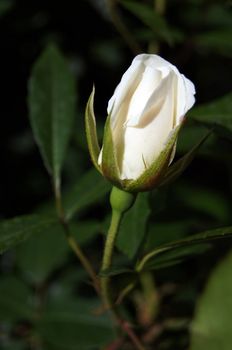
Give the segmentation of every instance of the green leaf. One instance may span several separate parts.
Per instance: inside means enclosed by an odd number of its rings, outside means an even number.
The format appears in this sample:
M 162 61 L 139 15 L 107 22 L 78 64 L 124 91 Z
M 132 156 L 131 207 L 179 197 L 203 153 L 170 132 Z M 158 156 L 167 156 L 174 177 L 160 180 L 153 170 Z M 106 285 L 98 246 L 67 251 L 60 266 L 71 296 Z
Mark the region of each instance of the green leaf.
M 196 255 L 203 254 L 211 248 L 211 244 L 207 243 L 200 243 L 202 244 L 197 244 L 186 246 L 177 247 L 174 249 L 167 250 L 160 252 L 152 259 L 146 264 L 145 270 L 157 270 L 175 265 L 180 263 L 184 260 L 188 259 Z M 121 275 L 127 275 L 135 279 L 136 270 L 128 267 L 120 267 L 114 266 L 109 269 L 101 271 L 99 275 L 105 277 L 109 277 Z
M 29 99 L 30 119 L 32 128 L 46 167 L 49 172 L 53 177 L 57 185 L 59 185 L 60 179 L 60 174 L 65 155 L 66 148 L 71 134 L 74 117 L 75 107 L 75 86 L 74 79 L 70 72 L 64 59 L 56 47 L 50 45 L 42 54 L 34 65 L 31 78 L 29 82 Z
M 85 114 L 85 122 L 87 141 L 89 150 L 92 161 L 97 170 L 101 172 L 101 168 L 99 166 L 98 162 L 98 158 L 100 153 L 100 149 L 97 136 L 96 126 L 96 122 L 94 112 L 94 99 L 95 89 L 94 86 L 91 94 L 87 103 Z
M 0 286 L 0 296 L 1 294 L 0 303 L 0 321 L 16 321 L 22 319 L 31 319 L 33 316 L 32 312 L 31 295 L 30 289 L 20 280 L 15 277 L 1 277 Z
M 187 168 L 194 158 L 198 150 L 209 136 L 211 134 L 211 130 L 204 135 L 204 136 L 190 151 L 172 165 L 168 168 L 166 173 L 159 186 L 165 185 L 176 180 L 185 170 Z
M 212 246 L 208 243 L 199 243 L 201 244 L 197 244 L 186 246 L 177 247 L 174 249 L 167 250 L 162 253 L 162 252 L 155 256 L 152 260 L 148 262 L 145 269 L 152 270 L 156 270 L 172 266 L 180 263 L 187 259 L 188 259 L 197 255 L 202 254 L 209 250 Z
M 7 342 L 7 344 L 4 344 L 1 348 L 1 350 L 24 350 L 25 348 L 25 343 L 22 341 L 9 339 Z
M 78 221 L 74 223 L 70 222 L 70 229 L 73 235 L 79 244 L 83 246 L 84 245 L 89 243 L 98 233 L 102 231 L 102 223 L 95 220 L 90 220 L 88 217 L 88 220 L 84 221 Z
M 227 11 L 232 8 L 229 6 L 232 4 L 226 3 L 224 4 L 220 2 L 216 3 L 215 1 L 215 3 L 211 3 L 209 8 L 208 9 L 206 16 L 203 13 L 204 23 L 206 23 L 207 27 L 216 28 L 231 28 L 232 26 L 232 15 L 231 11 Z M 201 8 L 199 5 L 199 10 L 201 10 Z
M 202 158 L 205 157 L 213 159 L 217 159 L 221 161 L 225 160 L 226 161 L 230 159 L 230 155 L 232 147 L 231 140 L 220 137 L 217 132 L 212 132 L 212 133 L 198 150 L 197 155 Z M 178 139 L 177 150 L 177 154 L 183 155 L 188 152 L 196 144 L 196 140 L 200 140 L 206 133 L 208 128 L 209 131 L 209 125 L 208 127 L 193 120 L 193 119 L 189 118 L 185 126 L 182 130 L 181 135 Z
M 193 227 L 195 222 L 194 219 L 189 219 L 174 221 L 169 221 L 165 220 L 161 222 L 149 222 L 148 231 L 146 238 L 146 242 L 144 246 L 144 251 L 148 251 L 159 246 L 178 240 L 182 239 L 187 236 Z
M 41 232 L 31 237 L 23 244 L 17 247 L 16 251 L 17 257 L 17 263 L 22 272 L 27 278 L 31 282 L 38 284 L 45 281 L 54 270 L 62 266 L 66 261 L 69 254 L 73 255 L 73 252 L 71 251 L 67 241 L 65 238 L 63 227 L 57 222 L 45 229 Z M 85 245 L 98 234 L 101 228 L 101 223 L 89 220 L 87 221 L 78 221 L 74 223 L 72 221 L 69 225 L 70 231 L 80 245 Z
M 91 169 L 85 172 L 78 177 L 76 181 L 65 190 L 62 196 L 62 200 L 66 219 L 70 221 L 74 215 L 78 215 L 85 210 L 100 202 L 108 194 L 112 187 L 110 183 L 92 167 Z M 41 214 L 56 216 L 56 211 L 53 202 L 49 202 L 44 204 L 36 210 Z
M 179 154 L 183 155 L 187 153 L 196 145 L 196 141 L 201 140 L 206 134 L 208 130 L 209 132 L 209 128 L 196 122 L 187 116 L 186 123 L 182 129 L 181 132 L 180 136 L 178 139 L 176 153 Z M 208 148 L 208 144 L 212 144 L 212 139 L 216 139 L 218 142 L 218 137 L 212 133 L 212 134 L 199 150 L 199 154 L 204 154 L 205 147 L 206 148 Z
M 73 185 L 63 197 L 63 205 L 65 210 L 66 218 L 71 219 L 73 215 L 100 201 L 110 190 L 111 186 L 95 169 L 91 169 L 85 173 L 82 177 L 77 180 L 76 184 Z
M 211 30 L 207 32 L 205 32 L 200 34 L 195 37 L 196 44 L 199 48 L 201 52 L 204 50 L 208 53 L 209 52 L 220 54 L 227 57 L 232 57 L 232 41 L 231 43 L 232 29 L 230 28 L 226 28 L 224 29 Z
M 100 316 L 95 314 L 99 308 L 101 306 L 86 299 L 79 300 L 70 298 L 67 300 L 57 300 L 48 305 L 37 326 L 37 330 L 42 338 L 45 345 L 49 345 L 53 348 L 59 350 L 79 350 L 89 349 L 89 350 L 102 347 L 113 340 L 115 337 L 111 321 L 108 315 L 106 314 Z
M 134 270 L 126 267 L 121 267 L 113 266 L 110 268 L 105 270 L 101 270 L 99 274 L 99 276 L 103 277 L 114 276 L 122 274 L 134 274 L 135 272 Z
M 17 257 L 17 263 L 22 272 L 27 278 L 31 282 L 38 284 L 42 283 L 52 273 L 54 269 L 60 267 L 64 263 L 67 258 L 68 254 L 70 250 L 66 241 L 63 229 L 59 223 L 57 223 L 50 227 L 45 229 L 37 235 L 32 236 L 23 244 L 18 247 L 16 251 Z
M 135 256 L 145 237 L 147 225 L 147 220 L 150 214 L 150 209 L 148 201 L 149 199 L 149 193 L 139 193 L 133 206 L 124 216 L 119 232 L 118 238 L 116 244 L 119 249 L 131 259 Z
M 169 260 L 169 252 L 178 249 L 180 254 L 182 254 L 182 247 L 184 250 L 188 247 L 193 247 L 193 255 L 195 250 L 194 245 L 204 244 L 212 241 L 217 239 L 228 238 L 232 236 L 232 226 L 228 226 L 230 227 L 225 227 L 207 231 L 187 237 L 187 238 L 169 243 L 158 247 L 144 256 L 141 261 L 137 265 L 137 272 L 146 269 L 153 269 L 156 265 L 157 258 L 159 258 L 162 254 L 162 258 L 164 262 L 164 254 L 168 253 L 167 256 L 167 260 Z
M 190 181 L 185 183 L 177 184 L 173 190 L 174 194 L 179 202 L 183 203 L 184 207 L 193 209 L 197 214 L 201 213 L 211 217 L 222 223 L 230 222 L 231 214 L 231 203 L 229 199 L 222 193 L 212 188 L 209 189 L 204 186 L 199 186 L 196 184 L 192 184 Z
M 194 318 L 191 329 L 191 350 L 206 350 L 204 349 L 216 350 L 220 349 L 227 350 L 231 350 L 232 338 L 231 325 L 232 303 L 232 281 L 231 277 L 232 259 L 232 253 L 230 253 L 216 268 L 213 272 L 201 297 L 197 305 Z
M 173 42 L 173 39 L 171 30 L 169 29 L 165 20 L 165 19 L 152 9 L 151 6 L 146 5 L 136 1 L 121 0 L 121 4 L 138 18 L 147 26 L 152 29 L 152 30 L 156 36 L 160 39 L 162 39 L 170 44 L 174 43 Z
M 3 16 L 12 9 L 14 5 L 14 1 L 12 0 L 1 0 L 0 5 L 0 17 Z
M 228 94 L 210 103 L 201 105 L 198 107 L 194 108 L 189 112 L 189 116 L 193 119 L 211 128 L 213 127 L 218 133 L 228 138 L 232 139 L 232 93 Z
M 53 217 L 48 217 L 40 215 L 30 215 L 26 216 L 17 217 L 12 219 L 6 220 L 0 222 L 0 252 L 2 253 L 6 250 L 29 238 L 31 235 L 38 234 L 42 232 L 46 229 L 50 228 L 58 221 Z

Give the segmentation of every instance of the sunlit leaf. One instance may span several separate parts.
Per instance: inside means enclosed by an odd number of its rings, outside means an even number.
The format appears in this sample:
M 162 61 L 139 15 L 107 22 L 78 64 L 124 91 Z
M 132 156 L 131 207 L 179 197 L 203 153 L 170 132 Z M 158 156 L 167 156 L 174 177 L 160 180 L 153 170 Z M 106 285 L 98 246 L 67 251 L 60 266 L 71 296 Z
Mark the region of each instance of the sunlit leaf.
M 231 325 L 232 303 L 231 294 L 232 296 L 232 280 L 231 276 L 232 260 L 232 255 L 231 253 L 215 268 L 197 305 L 194 318 L 191 329 L 191 350 L 206 350 L 204 349 L 216 350 L 220 349 L 227 350 L 231 350 L 232 338 Z

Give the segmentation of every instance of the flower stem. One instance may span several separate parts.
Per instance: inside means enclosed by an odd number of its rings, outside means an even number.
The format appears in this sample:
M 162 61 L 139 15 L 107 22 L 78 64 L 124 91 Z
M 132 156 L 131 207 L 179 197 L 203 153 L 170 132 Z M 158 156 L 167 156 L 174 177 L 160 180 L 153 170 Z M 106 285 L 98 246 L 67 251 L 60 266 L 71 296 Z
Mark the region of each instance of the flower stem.
M 166 6 L 166 0 L 154 0 L 154 11 L 161 16 L 163 16 L 165 12 Z M 157 40 L 152 40 L 149 44 L 148 48 L 148 52 L 152 54 L 158 54 L 158 53 L 160 49 L 160 45 L 158 40 L 156 39 Z
M 136 39 L 131 33 L 131 32 L 126 26 L 121 18 L 120 14 L 118 12 L 117 7 L 117 3 L 116 5 L 117 0 L 107 0 L 106 2 L 111 19 L 115 27 L 133 53 L 135 55 L 136 55 L 142 52 L 142 49 Z
M 94 289 L 96 290 L 97 294 L 100 294 L 100 290 L 99 281 L 97 276 L 92 266 L 87 257 L 86 257 L 77 243 L 75 239 L 72 235 L 68 229 L 68 233 L 66 230 L 66 236 L 68 243 L 70 247 L 73 251 L 80 261 L 82 265 L 90 277 L 93 283 Z
M 154 0 L 154 7 L 157 13 L 161 15 L 165 15 L 164 14 L 166 7 L 166 0 Z
M 102 271 L 109 269 L 111 265 L 112 261 L 113 250 L 116 238 L 119 228 L 122 217 L 122 215 L 119 211 L 112 210 L 112 217 L 111 222 L 106 241 L 104 251 L 102 266 Z M 114 304 L 112 298 L 112 294 L 110 288 L 110 278 L 108 277 L 102 277 L 101 280 L 101 289 L 103 298 L 107 308 L 112 309 Z
M 103 272 L 107 270 L 111 267 L 113 254 L 114 245 L 116 240 L 122 218 L 124 213 L 134 204 L 135 196 L 129 193 L 125 192 L 113 187 L 110 200 L 112 208 L 112 213 L 111 222 L 106 240 L 103 257 L 102 266 L 102 270 Z M 115 302 L 113 298 L 112 293 L 110 282 L 111 282 L 110 277 L 104 275 L 101 279 L 101 288 L 102 296 L 106 309 L 110 310 L 112 314 L 114 319 L 122 330 L 127 334 L 134 346 L 138 350 L 143 350 L 145 349 L 131 327 L 129 323 L 125 320 L 121 318 Z

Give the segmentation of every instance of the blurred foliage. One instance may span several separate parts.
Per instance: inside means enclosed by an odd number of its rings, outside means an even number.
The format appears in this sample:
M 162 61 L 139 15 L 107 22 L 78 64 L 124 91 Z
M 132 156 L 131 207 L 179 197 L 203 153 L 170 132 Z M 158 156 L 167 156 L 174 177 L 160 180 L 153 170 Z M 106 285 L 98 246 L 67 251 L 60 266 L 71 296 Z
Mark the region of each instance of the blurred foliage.
M 208 284 L 201 297 L 198 303 L 194 320 L 192 326 L 192 342 L 191 349 L 201 350 L 202 349 L 218 349 L 218 347 L 222 347 L 224 349 L 230 349 L 232 341 L 231 327 L 230 325 L 232 304 L 231 299 L 231 273 L 232 257 L 231 252 L 219 265 L 215 270 L 213 274 L 209 279 Z
M 158 53 L 174 64 L 196 84 L 197 104 L 189 113 L 177 144 L 177 160 L 170 175 L 176 177 L 175 181 L 167 181 L 158 189 L 139 195 L 133 208 L 124 218 L 118 239 L 113 268 L 102 273 L 114 276 L 114 292 L 119 301 L 126 300 L 121 309 L 135 327 L 148 349 L 167 350 L 209 350 L 221 348 L 226 350 L 231 348 L 230 316 L 231 312 L 231 237 L 232 142 L 231 62 L 232 2 L 227 0 L 141 0 L 70 0 L 65 3 L 51 1 L 20 1 L 0 0 L 1 77 L 3 90 L 1 102 L 2 125 L 1 130 L 1 185 L 0 260 L 0 349 L 8 350 L 132 349 L 128 341 L 117 342 L 111 320 L 97 299 L 88 277 L 67 244 L 62 226 L 57 219 L 53 196 L 53 182 L 62 179 L 61 191 L 65 217 L 75 238 L 89 257 L 95 268 L 99 272 L 104 237 L 109 221 L 108 194 L 111 186 L 92 167 L 87 149 L 84 126 L 84 109 L 94 81 L 96 89 L 95 105 L 99 136 L 102 140 L 107 102 L 122 74 L 138 52 Z M 32 128 L 44 160 L 53 178 L 47 175 L 34 140 Z

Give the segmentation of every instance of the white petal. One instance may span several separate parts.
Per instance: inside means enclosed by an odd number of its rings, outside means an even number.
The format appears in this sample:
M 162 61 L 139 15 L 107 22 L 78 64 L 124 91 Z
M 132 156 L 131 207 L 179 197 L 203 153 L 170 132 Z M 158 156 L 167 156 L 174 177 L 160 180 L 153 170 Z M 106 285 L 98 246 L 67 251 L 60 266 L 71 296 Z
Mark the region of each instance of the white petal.
M 184 79 L 185 85 L 186 94 L 186 98 L 185 113 L 193 106 L 195 102 L 195 98 L 194 96 L 196 93 L 194 84 L 188 79 L 183 75 L 182 75 Z
M 161 80 L 162 76 L 160 71 L 156 70 L 153 69 L 149 67 L 145 67 L 145 71 L 143 73 L 142 78 L 130 101 L 127 117 L 128 123 L 128 125 L 136 125 L 138 122 L 142 114 L 143 114 L 144 108 L 153 92 L 159 84 Z
M 121 80 L 108 104 L 108 112 L 111 116 L 111 124 L 114 146 L 117 150 L 117 159 L 121 175 L 121 179 L 137 179 L 144 171 L 159 155 L 165 146 L 169 136 L 182 120 L 186 112 L 191 108 L 195 101 L 194 95 L 195 91 L 194 84 L 183 75 L 179 73 L 178 69 L 173 65 L 159 56 L 155 55 L 142 54 L 135 57 L 130 67 L 123 75 Z M 100 153 L 99 160 L 100 164 L 102 162 Z
M 161 57 L 157 55 L 143 54 L 139 54 L 141 55 L 136 56 L 133 62 L 139 61 L 144 63 L 144 65 L 153 69 L 161 68 L 164 72 L 166 69 L 167 74 L 165 75 L 167 75 L 171 68 L 172 70 L 173 66 L 174 68 L 176 67 L 169 62 Z
M 124 103 L 126 99 L 128 101 L 135 90 L 136 89 L 141 77 L 141 75 L 143 71 L 143 65 L 140 61 L 136 61 L 134 60 L 129 68 L 124 74 L 119 84 L 116 88 L 113 95 L 110 100 L 109 99 L 107 110 L 109 116 L 110 113 L 111 117 L 111 121 L 113 125 L 115 120 L 117 117 L 118 119 L 118 113 L 122 103 Z
M 135 125 L 130 122 L 127 123 L 128 126 L 138 126 L 143 127 L 152 121 L 157 116 L 158 116 L 165 100 L 170 93 L 172 94 L 173 98 L 175 97 L 173 93 L 175 88 L 174 83 L 175 74 L 171 71 L 166 77 L 161 80 L 159 84 L 153 92 L 150 97 L 147 103 L 144 107 L 141 117 L 139 119 Z M 169 116 L 169 118 L 173 120 L 174 115 L 173 111 L 170 111 Z
M 181 121 L 183 117 L 190 108 L 192 107 L 195 102 L 195 98 L 194 96 L 195 92 L 195 88 L 193 83 L 182 74 L 178 73 L 176 78 L 177 80 L 176 102 L 176 110 L 175 125 L 177 126 Z
M 138 127 L 126 127 L 124 139 L 124 150 L 121 168 L 121 179 L 136 179 L 144 172 L 159 155 L 161 151 L 162 151 L 170 133 L 173 129 L 173 120 L 172 116 L 174 99 L 173 100 L 174 89 L 168 92 L 165 100 L 157 116 L 148 124 L 144 126 L 142 125 Z

